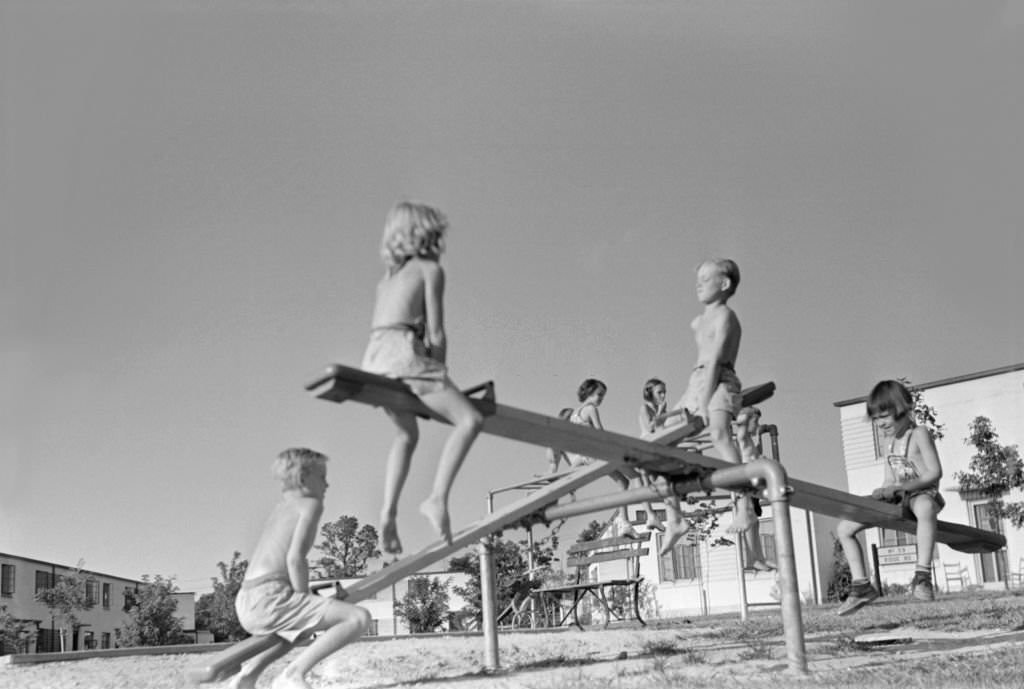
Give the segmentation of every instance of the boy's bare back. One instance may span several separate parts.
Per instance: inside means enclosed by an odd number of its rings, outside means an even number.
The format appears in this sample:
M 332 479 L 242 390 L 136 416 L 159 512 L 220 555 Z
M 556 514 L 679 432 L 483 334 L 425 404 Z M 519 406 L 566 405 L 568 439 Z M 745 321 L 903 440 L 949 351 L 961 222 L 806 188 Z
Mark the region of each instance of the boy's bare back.
M 322 501 L 314 497 L 290 495 L 285 495 L 275 507 L 267 521 L 249 563 L 247 578 L 253 578 L 269 574 L 284 574 L 290 578 L 294 591 L 305 593 L 308 589 L 308 572 L 293 571 L 299 560 L 305 563 L 305 558 L 313 544 L 323 508 Z

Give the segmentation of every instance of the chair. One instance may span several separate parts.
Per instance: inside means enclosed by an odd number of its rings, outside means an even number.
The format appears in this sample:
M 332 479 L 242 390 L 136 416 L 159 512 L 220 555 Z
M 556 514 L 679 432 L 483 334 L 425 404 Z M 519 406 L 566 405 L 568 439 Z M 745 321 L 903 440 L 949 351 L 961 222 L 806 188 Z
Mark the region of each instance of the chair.
M 942 563 L 944 574 L 946 592 L 949 593 L 951 583 L 958 582 L 961 591 L 965 591 L 970 581 L 967 569 L 960 561 L 953 563 Z

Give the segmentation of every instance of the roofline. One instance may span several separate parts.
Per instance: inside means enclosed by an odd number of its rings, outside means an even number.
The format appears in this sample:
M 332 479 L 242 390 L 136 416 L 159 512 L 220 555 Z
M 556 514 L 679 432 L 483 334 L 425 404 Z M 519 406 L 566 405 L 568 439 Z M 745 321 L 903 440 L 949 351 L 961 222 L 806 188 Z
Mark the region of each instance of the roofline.
M 930 388 L 939 387 L 1012 372 L 1022 370 L 1024 370 L 1024 362 L 987 370 L 938 380 L 922 384 L 914 384 L 914 388 L 918 390 L 926 390 Z M 839 401 L 833 403 L 835 407 L 841 407 L 867 402 L 867 396 L 860 396 L 860 397 Z
M 8 558 L 19 561 L 33 563 L 53 568 L 59 568 L 67 570 L 75 570 L 76 566 L 67 565 L 9 553 L 0 552 L 0 558 Z M 146 583 L 138 579 L 133 579 L 116 575 L 109 574 L 83 567 L 81 572 L 110 579 L 114 579 L 138 585 Z

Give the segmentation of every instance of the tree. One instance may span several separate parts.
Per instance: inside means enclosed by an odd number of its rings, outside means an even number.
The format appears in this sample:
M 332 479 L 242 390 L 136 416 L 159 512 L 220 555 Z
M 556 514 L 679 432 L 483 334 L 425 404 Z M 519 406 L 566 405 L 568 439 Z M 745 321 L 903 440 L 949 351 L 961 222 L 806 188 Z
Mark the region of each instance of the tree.
M 914 386 L 906 377 L 899 377 L 898 381 L 908 389 L 911 395 L 916 422 L 920 425 L 928 429 L 934 439 L 937 440 L 944 438 L 944 425 L 937 422 L 937 417 L 938 413 L 935 408 L 925 403 L 922 391 Z
M 348 515 L 342 515 L 335 521 L 322 524 L 320 531 L 323 540 L 315 547 L 325 554 L 315 562 L 319 576 L 332 579 L 365 576 L 368 561 L 381 556 L 378 546 L 378 533 L 372 525 L 367 524 L 360 527 L 358 519 Z
M 537 582 L 554 577 L 552 568 L 558 543 L 557 529 L 553 529 L 551 533 L 534 543 L 532 554 L 534 570 L 531 577 L 528 565 L 530 550 L 527 540 L 513 541 L 494 537 L 491 542 L 496 582 L 496 610 L 503 611 L 513 599 L 521 600 Z M 479 622 L 482 618 L 482 599 L 479 554 L 474 550 L 465 555 L 449 559 L 448 570 L 467 574 L 467 583 L 463 586 L 453 586 L 452 590 L 467 602 L 462 611 Z
M 178 602 L 173 595 L 178 589 L 173 578 L 164 578 L 158 574 L 152 578 L 145 574 L 142 578 L 143 584 L 136 591 L 127 613 L 128 618 L 124 628 L 117 631 L 118 644 L 122 646 L 159 646 L 191 642 L 192 640 L 182 629 L 181 619 L 176 616 Z
M 200 596 L 196 605 L 196 627 L 210 631 L 213 635 L 215 641 L 236 641 L 249 636 L 238 620 L 234 605 L 235 601 L 248 567 L 248 561 L 241 558 L 241 552 L 235 551 L 227 564 L 222 561 L 217 563 L 220 573 L 220 579 L 212 578 L 213 591 Z
M 964 440 L 965 444 L 974 446 L 978 452 L 972 456 L 967 472 L 956 472 L 953 478 L 959 482 L 961 492 L 977 491 L 991 500 L 993 518 L 1007 518 L 1017 528 L 1024 527 L 1024 501 L 1006 502 L 1002 497 L 1012 489 L 1024 487 L 1024 468 L 1016 445 L 1003 446 L 998 442 L 999 438 L 989 418 L 978 415 L 969 425 L 969 434 Z
M 395 604 L 395 614 L 406 620 L 412 633 L 426 633 L 435 631 L 442 626 L 448 618 L 449 608 L 448 582 L 441 582 L 437 577 L 413 576 L 408 581 L 408 589 L 403 599 Z
M 9 613 L 6 606 L 0 606 L 0 656 L 7 652 L 22 653 L 27 652 L 27 641 L 26 637 L 28 630 L 24 623 Z
M 73 632 L 78 624 L 77 612 L 91 609 L 95 602 L 89 599 L 87 588 L 87 575 L 81 570 L 84 562 L 80 560 L 70 574 L 58 575 L 53 587 L 40 590 L 35 594 L 35 599 L 47 607 L 60 630 L 61 652 L 66 651 L 68 632 Z

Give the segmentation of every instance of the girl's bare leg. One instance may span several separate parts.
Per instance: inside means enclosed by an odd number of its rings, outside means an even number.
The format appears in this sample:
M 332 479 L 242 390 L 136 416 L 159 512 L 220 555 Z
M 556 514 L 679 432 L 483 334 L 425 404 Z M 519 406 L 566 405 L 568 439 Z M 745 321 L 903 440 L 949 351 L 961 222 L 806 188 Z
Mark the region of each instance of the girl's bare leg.
M 678 497 L 674 496 L 666 498 L 665 503 L 668 514 L 668 519 L 666 525 L 666 531 L 659 554 L 663 556 L 671 553 L 675 545 L 691 528 L 691 524 L 683 515 Z
M 421 513 L 428 518 L 446 543 L 451 544 L 452 539 L 448 506 L 449 493 L 458 471 L 473 442 L 479 433 L 483 423 L 482 415 L 462 393 L 453 388 L 445 388 L 439 391 L 422 395 L 421 399 L 426 406 L 451 422 L 454 427 L 442 450 L 431 494 L 420 506 Z
M 856 535 L 866 527 L 858 523 L 844 520 L 837 525 L 836 533 L 850 568 L 851 580 L 864 580 L 868 578 L 864 564 L 862 551 Z
M 418 427 L 415 415 L 406 413 L 388 412 L 396 427 L 396 434 L 388 454 L 385 477 L 385 491 L 380 520 L 380 546 L 385 553 L 396 554 L 403 552 L 397 530 L 396 521 L 399 497 L 408 474 L 412 455 L 418 441 Z
M 913 500 L 911 508 L 917 520 L 917 534 L 918 567 L 931 571 L 931 566 L 937 529 L 937 514 L 935 501 L 926 496 L 916 496 Z

